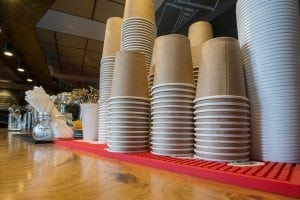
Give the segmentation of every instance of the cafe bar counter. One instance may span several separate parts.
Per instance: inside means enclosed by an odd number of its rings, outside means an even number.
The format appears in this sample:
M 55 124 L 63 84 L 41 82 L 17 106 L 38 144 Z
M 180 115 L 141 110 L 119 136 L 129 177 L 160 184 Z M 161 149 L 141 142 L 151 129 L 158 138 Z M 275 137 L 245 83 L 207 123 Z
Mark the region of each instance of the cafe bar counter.
M 151 168 L 81 152 L 67 149 L 51 144 L 35 144 L 25 141 L 16 134 L 9 132 L 5 129 L 0 129 L 0 200 L 28 199 L 78 199 L 127 200 L 125 199 L 146 200 L 150 199 L 157 200 L 161 200 L 165 199 L 172 200 L 189 200 L 198 199 L 208 200 L 212 199 L 241 200 L 265 200 L 294 199 L 286 197 L 219 183 Z

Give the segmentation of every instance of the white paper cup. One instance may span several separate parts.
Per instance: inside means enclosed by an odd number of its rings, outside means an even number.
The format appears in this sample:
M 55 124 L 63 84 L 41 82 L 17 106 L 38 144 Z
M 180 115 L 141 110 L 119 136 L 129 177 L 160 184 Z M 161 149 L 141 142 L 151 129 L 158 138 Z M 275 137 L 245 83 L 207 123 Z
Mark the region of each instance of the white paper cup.
M 98 118 L 98 104 L 94 103 L 89 103 L 85 104 L 81 104 L 80 107 L 80 113 L 82 121 L 83 131 L 83 139 L 86 141 L 93 141 L 97 140 L 97 136 Z

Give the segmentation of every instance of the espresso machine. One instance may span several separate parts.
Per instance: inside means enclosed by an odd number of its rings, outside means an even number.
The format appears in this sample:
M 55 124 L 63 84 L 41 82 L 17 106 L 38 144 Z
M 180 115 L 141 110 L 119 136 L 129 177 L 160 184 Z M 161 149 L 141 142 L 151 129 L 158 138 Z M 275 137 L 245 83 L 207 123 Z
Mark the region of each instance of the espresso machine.
M 57 102 L 58 110 L 69 120 L 75 120 L 79 119 L 80 106 L 79 105 L 74 97 L 75 96 L 71 94 L 73 93 L 68 92 L 65 92 L 57 94 L 56 104 Z

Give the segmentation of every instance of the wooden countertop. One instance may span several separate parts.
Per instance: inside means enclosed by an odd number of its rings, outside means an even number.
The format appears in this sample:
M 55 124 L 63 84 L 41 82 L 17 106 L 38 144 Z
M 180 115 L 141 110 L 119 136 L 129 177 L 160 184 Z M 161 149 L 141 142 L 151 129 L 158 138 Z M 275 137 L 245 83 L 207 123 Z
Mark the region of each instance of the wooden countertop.
M 168 172 L 97 156 L 91 154 L 76 152 L 56 146 L 52 144 L 32 144 L 23 140 L 12 133 L 7 133 L 6 129 L 0 129 L 0 200 L 28 199 L 32 200 L 49 199 L 53 200 L 68 199 L 75 200 L 73 199 L 130 200 L 165 200 L 191 200 L 195 199 L 200 200 L 216 200 L 220 199 L 231 200 L 265 200 L 294 199 L 285 197 L 224 184 L 214 182 Z

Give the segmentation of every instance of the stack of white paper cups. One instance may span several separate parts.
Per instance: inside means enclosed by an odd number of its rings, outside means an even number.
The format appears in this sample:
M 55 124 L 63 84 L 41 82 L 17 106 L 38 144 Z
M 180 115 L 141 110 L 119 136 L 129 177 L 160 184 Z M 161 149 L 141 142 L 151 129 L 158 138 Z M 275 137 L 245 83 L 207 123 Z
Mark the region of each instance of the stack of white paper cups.
M 136 51 L 122 51 L 117 54 L 113 80 L 111 93 L 111 97 L 109 100 L 109 131 L 108 150 L 112 152 L 126 153 L 143 152 L 149 150 L 149 136 L 150 102 L 147 78 L 146 62 L 145 57 L 143 54 Z
M 299 135 L 300 125 L 300 113 L 298 109 L 300 108 L 300 86 L 299 82 L 300 72 L 300 61 L 299 52 L 300 40 L 299 2 L 295 0 L 287 0 L 267 1 L 259 0 L 255 1 L 239 0 L 236 7 L 237 19 L 238 33 L 247 80 L 247 87 L 251 105 L 251 117 L 252 141 L 251 150 L 252 158 L 262 160 L 277 162 L 300 163 L 300 139 Z
M 198 75 L 199 68 L 201 60 L 201 48 L 203 43 L 208 40 L 213 38 L 213 34 L 212 27 L 210 23 L 205 21 L 199 21 L 194 23 L 189 27 L 188 36 L 189 40 L 190 40 L 191 51 L 193 64 L 193 68 L 195 84 L 197 85 Z
M 114 68 L 115 60 L 115 54 L 119 51 L 120 47 L 120 33 L 122 18 L 114 17 L 107 20 L 105 35 L 103 50 L 101 62 L 100 72 L 99 89 L 100 93 L 99 104 L 98 129 L 98 141 L 102 143 L 106 143 L 107 139 L 108 131 L 108 100 L 110 96 Z
M 151 145 L 152 153 L 157 155 L 178 156 L 183 157 L 185 156 L 193 156 L 193 147 L 194 143 L 193 139 L 194 135 L 193 114 L 193 102 L 195 95 L 195 88 L 194 83 L 190 47 L 188 38 L 182 35 L 175 35 L 162 36 L 158 48 L 159 53 L 157 55 L 156 59 L 154 83 L 151 92 L 152 97 L 151 106 L 152 123 L 151 130 Z
M 225 38 L 217 38 L 209 40 L 203 44 L 201 52 L 202 56 L 202 60 L 199 75 L 195 105 L 195 131 L 196 131 L 195 157 L 201 159 L 225 162 L 236 161 L 244 161 L 249 159 L 249 105 L 246 93 L 243 70 L 241 62 L 239 43 L 236 39 L 223 37 Z
M 135 50 L 141 52 L 146 56 L 147 72 L 149 73 L 154 42 L 156 35 L 156 30 L 154 12 L 154 0 L 127 0 L 125 4 L 124 15 L 124 20 L 122 25 L 121 44 L 121 50 Z

